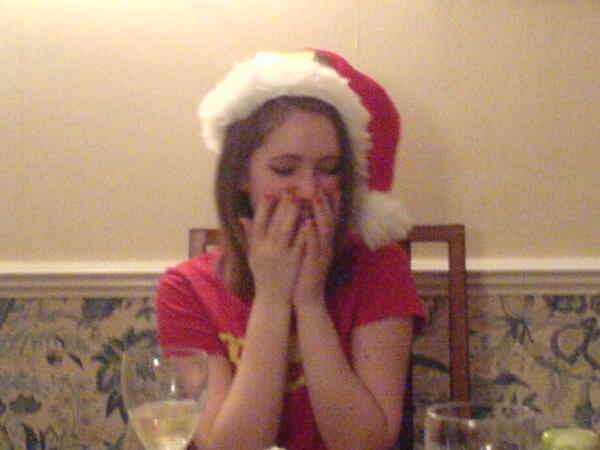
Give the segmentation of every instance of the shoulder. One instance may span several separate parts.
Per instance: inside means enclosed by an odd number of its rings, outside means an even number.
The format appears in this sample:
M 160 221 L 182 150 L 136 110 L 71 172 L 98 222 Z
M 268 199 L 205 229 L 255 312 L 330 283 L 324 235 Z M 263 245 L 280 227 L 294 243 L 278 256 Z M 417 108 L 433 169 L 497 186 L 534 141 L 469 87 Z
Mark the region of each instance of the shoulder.
M 219 259 L 221 255 L 221 251 L 212 251 L 200 255 L 196 257 L 182 262 L 174 266 L 168 268 L 163 274 L 160 281 L 161 284 L 172 283 L 207 281 L 217 282 L 217 268 Z
M 220 301 L 228 296 L 228 290 L 217 275 L 217 269 L 220 252 L 210 252 L 185 261 L 166 270 L 160 278 L 156 292 L 156 302 L 158 307 L 170 306 L 170 308 L 195 309 L 207 307 Z
M 375 250 L 371 250 L 366 244 L 361 235 L 355 232 L 351 232 L 348 236 L 347 255 L 352 267 L 363 269 L 367 266 L 372 267 L 384 267 L 396 269 L 401 268 L 409 268 L 410 265 L 408 257 L 404 249 L 400 243 L 394 242 L 381 247 Z
M 350 290 L 356 303 L 357 311 L 354 324 L 358 327 L 373 322 L 392 317 L 424 317 L 424 311 L 416 289 L 408 257 L 401 243 L 392 243 L 371 251 L 360 236 L 355 235 L 351 238 L 351 279 Z
M 414 283 L 409 259 L 402 245 L 398 243 L 391 243 L 374 250 L 370 249 L 359 235 L 350 235 L 348 259 L 345 264 L 353 285 L 363 290 L 372 291 L 375 285 L 382 293 L 386 288 L 389 293 L 395 290 L 399 292 L 409 287 L 412 294 Z

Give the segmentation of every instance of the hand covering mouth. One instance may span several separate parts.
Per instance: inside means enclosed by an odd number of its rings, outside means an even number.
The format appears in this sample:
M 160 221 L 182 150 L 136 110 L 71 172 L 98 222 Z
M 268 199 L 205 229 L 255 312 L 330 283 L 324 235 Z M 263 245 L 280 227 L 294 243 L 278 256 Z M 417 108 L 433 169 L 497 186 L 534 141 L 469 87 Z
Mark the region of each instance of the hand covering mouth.
M 299 207 L 294 226 L 293 232 L 294 240 L 297 235 L 300 229 L 303 224 L 310 220 L 314 220 L 314 212 L 311 204 L 302 202 Z
M 313 207 L 312 202 L 304 200 L 305 201 L 300 201 L 299 206 L 298 217 L 300 220 L 305 219 L 310 219 L 314 218 L 314 211 Z
M 303 208 L 299 210 L 298 217 L 301 219 L 310 219 L 314 218 L 314 213 L 312 209 L 312 208 Z

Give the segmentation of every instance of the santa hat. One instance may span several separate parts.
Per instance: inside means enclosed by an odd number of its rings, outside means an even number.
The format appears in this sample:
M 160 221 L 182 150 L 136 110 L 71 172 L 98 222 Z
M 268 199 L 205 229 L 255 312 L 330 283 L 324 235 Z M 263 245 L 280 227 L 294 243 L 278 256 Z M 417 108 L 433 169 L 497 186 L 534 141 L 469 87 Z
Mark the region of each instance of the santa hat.
M 316 49 L 317 54 L 324 55 L 332 67 L 320 63 L 313 58 L 297 57 L 293 54 L 271 53 L 259 53 L 252 59 L 236 64 L 226 77 L 204 98 L 199 107 L 204 142 L 208 149 L 217 153 L 221 152 L 227 129 L 231 124 L 248 117 L 259 107 L 270 100 L 282 96 L 304 96 L 317 98 L 330 104 L 337 109 L 347 129 L 354 160 L 356 189 L 353 201 L 352 224 L 361 233 L 370 249 L 376 249 L 392 241 L 404 238 L 410 229 L 411 220 L 403 204 L 389 193 L 393 180 L 395 152 L 399 137 L 399 116 L 392 102 L 382 87 L 372 79 L 353 68 L 345 59 L 331 52 Z

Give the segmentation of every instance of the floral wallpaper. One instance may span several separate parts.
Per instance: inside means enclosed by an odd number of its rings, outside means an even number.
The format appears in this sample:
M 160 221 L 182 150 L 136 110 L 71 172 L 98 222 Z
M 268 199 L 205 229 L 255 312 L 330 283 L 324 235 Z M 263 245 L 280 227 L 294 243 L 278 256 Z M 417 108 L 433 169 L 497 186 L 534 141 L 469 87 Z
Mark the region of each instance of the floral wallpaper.
M 575 294 L 574 295 L 534 295 L 469 297 L 469 343 L 471 386 L 471 399 L 476 400 L 501 401 L 525 405 L 537 412 L 537 426 L 539 431 L 554 426 L 576 426 L 600 430 L 600 329 L 597 322 L 600 317 L 600 295 Z M 447 342 L 448 334 L 445 326 L 446 298 L 433 296 L 424 299 L 430 315 L 430 322 L 416 341 L 414 352 L 415 361 L 415 402 L 417 407 L 416 434 L 422 438 L 424 410 L 429 403 L 448 400 L 448 383 L 447 351 L 439 342 Z
M 58 449 L 108 449 L 141 448 L 125 425 L 127 418 L 119 388 L 120 355 L 122 351 L 142 340 L 155 338 L 154 309 L 150 298 L 87 298 L 75 299 L 47 298 L 25 298 L 21 299 L 0 299 L 0 449 L 26 449 L 31 450 Z
M 139 443 L 127 425 L 127 418 L 119 388 L 120 356 L 123 350 L 141 341 L 155 338 L 156 329 L 152 299 L 147 297 L 129 297 L 99 298 L 0 298 L 0 450 L 9 449 L 141 449 Z M 554 425 L 576 425 L 600 430 L 600 294 L 534 295 L 471 297 L 469 311 L 472 398 L 498 400 L 528 405 L 538 413 L 539 430 Z M 414 354 L 417 414 L 417 435 L 422 434 L 422 414 L 427 404 L 448 399 L 446 353 L 447 331 L 445 327 L 446 299 L 441 296 L 424 297 L 431 319 L 417 339 Z

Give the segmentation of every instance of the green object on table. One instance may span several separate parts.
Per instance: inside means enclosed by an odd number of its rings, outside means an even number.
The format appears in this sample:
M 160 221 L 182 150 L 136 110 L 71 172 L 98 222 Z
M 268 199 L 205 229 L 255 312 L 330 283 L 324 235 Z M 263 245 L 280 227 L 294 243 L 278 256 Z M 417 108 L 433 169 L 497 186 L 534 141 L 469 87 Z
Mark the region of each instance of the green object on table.
M 541 450 L 600 450 L 600 436 L 591 430 L 587 429 L 572 427 L 567 427 L 563 428 L 555 428 L 544 431 L 541 437 Z

